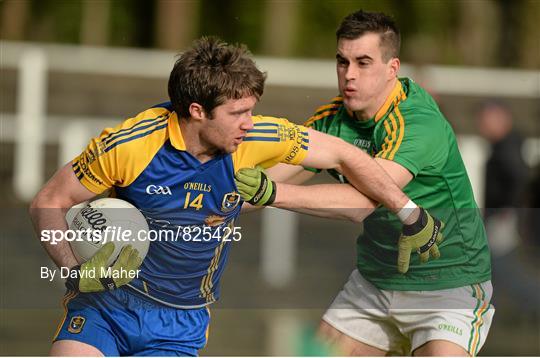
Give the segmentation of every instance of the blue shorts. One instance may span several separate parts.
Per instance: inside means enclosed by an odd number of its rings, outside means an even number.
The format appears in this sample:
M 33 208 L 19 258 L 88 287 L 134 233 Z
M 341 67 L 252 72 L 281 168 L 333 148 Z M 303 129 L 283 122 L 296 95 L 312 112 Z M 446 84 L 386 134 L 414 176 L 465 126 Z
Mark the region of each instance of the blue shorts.
M 208 308 L 186 309 L 177 309 L 162 305 L 128 288 L 120 288 L 112 291 L 96 293 L 82 293 L 76 294 L 69 291 L 64 298 L 65 315 L 53 340 L 74 340 L 94 346 L 107 356 L 133 355 L 186 356 L 196 356 L 199 349 L 205 347 L 210 317 Z

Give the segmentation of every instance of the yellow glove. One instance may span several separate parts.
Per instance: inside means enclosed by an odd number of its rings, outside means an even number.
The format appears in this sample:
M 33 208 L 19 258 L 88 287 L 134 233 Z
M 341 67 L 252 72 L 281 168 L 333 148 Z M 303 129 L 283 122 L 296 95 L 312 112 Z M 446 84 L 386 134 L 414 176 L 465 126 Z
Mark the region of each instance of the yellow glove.
M 260 206 L 270 205 L 274 202 L 276 194 L 276 186 L 274 182 L 268 178 L 261 166 L 257 166 L 254 168 L 241 168 L 235 175 L 235 182 L 239 193 L 243 200 L 253 205 Z
M 113 242 L 109 242 L 101 247 L 90 259 L 81 265 L 72 268 L 69 277 L 66 282 L 66 286 L 69 290 L 83 292 L 96 292 L 108 290 L 112 290 L 128 283 L 133 279 L 128 275 L 121 275 L 117 278 L 108 277 L 103 273 L 106 273 L 108 268 L 106 264 L 113 252 L 115 247 Z M 111 268 L 111 272 L 123 270 L 130 272 L 139 268 L 142 262 L 137 250 L 130 245 L 123 247 L 117 259 Z
M 421 263 L 426 263 L 430 258 L 435 259 L 440 258 L 440 252 L 438 246 L 443 240 L 442 230 L 445 224 L 433 217 L 424 209 L 420 208 L 421 212 L 417 221 L 410 225 L 404 225 L 403 230 L 398 243 L 398 260 L 397 264 L 399 273 L 406 273 L 409 268 L 411 254 L 414 250 L 419 254 Z

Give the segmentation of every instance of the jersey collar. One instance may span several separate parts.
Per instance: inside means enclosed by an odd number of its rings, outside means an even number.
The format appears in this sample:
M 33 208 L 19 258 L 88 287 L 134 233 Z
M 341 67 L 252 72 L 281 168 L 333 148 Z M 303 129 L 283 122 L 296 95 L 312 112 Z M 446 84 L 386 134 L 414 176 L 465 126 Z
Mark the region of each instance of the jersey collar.
M 170 141 L 174 148 L 182 151 L 186 151 L 186 146 L 182 136 L 177 115 L 175 112 L 171 112 L 171 114 L 168 120 L 168 129 Z
M 376 112 L 374 119 L 376 123 L 383 118 L 387 114 L 389 110 L 392 106 L 396 106 L 402 101 L 406 99 L 406 95 L 400 80 L 398 79 L 392 91 L 381 108 Z

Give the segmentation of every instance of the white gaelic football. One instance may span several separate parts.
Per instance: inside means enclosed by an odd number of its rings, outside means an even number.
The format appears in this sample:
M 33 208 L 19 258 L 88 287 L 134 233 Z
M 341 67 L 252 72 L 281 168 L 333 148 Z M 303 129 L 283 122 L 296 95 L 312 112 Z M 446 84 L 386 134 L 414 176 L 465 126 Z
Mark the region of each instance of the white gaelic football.
M 66 219 L 69 224 L 69 229 L 77 233 L 77 239 L 70 241 L 72 249 L 79 263 L 83 263 L 94 255 L 105 243 L 114 242 L 115 249 L 106 265 L 111 265 L 115 260 L 123 247 L 130 244 L 139 252 L 141 258 L 144 259 L 148 251 L 150 241 L 144 239 L 149 229 L 145 217 L 136 207 L 126 201 L 114 198 L 103 198 L 91 202 L 80 204 L 69 210 Z M 145 233 L 140 235 L 140 231 Z

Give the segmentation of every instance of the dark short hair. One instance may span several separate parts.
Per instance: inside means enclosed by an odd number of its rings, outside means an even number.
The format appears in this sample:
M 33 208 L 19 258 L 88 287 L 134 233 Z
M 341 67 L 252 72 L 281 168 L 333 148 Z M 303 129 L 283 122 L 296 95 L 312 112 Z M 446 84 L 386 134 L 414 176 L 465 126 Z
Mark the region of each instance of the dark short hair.
M 344 39 L 353 40 L 358 38 L 367 33 L 375 33 L 380 35 L 380 44 L 382 55 L 383 62 L 388 62 L 391 58 L 395 58 L 399 57 L 400 45 L 400 32 L 393 19 L 389 16 L 379 12 L 367 12 L 360 10 L 349 15 L 344 18 L 336 32 L 337 40 Z
M 247 48 L 243 45 L 236 44 L 232 45 L 226 43 L 215 37 L 204 37 L 194 42 L 191 48 L 181 54 L 177 60 L 170 74 L 168 85 L 168 92 L 173 108 L 181 118 L 190 118 L 189 108 L 192 103 L 199 103 L 211 119 L 213 109 L 229 99 L 237 99 L 254 95 L 259 99 L 263 93 L 266 74 L 258 70 Z

